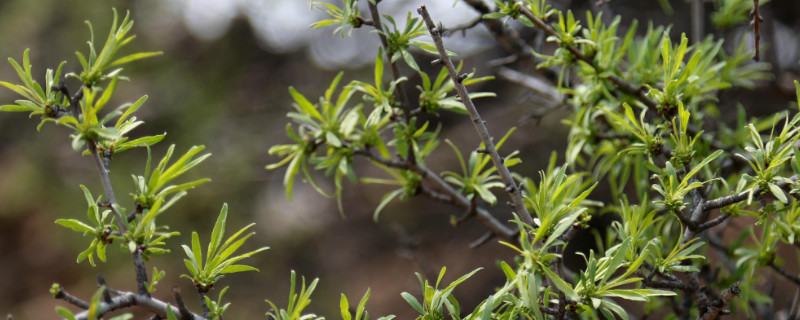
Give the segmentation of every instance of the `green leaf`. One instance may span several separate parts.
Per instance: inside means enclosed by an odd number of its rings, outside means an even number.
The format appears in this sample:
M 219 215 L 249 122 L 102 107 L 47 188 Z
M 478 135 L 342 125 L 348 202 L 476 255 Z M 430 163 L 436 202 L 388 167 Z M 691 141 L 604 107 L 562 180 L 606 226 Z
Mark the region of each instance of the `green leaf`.
M 343 320 L 350 320 L 353 318 L 352 317 L 349 310 L 349 304 L 347 299 L 345 295 L 341 293 L 340 304 L 340 310 Z M 356 320 L 361 320 L 357 318 Z
M 507 14 L 503 12 L 494 12 L 492 13 L 485 14 L 481 17 L 484 19 L 496 19 L 501 18 L 507 16 Z
M 0 105 L 0 111 L 13 112 L 23 112 L 34 111 L 38 111 L 39 109 L 33 106 L 12 105 Z
M 373 221 L 377 221 L 380 214 L 386 205 L 390 202 L 395 198 L 402 194 L 405 191 L 402 189 L 397 189 L 383 196 L 380 203 L 379 204 L 376 208 L 373 215 Z
M 87 225 L 82 222 L 75 219 L 57 219 L 56 223 L 65 227 L 70 228 L 74 230 L 79 232 L 90 233 L 94 233 L 95 229 L 91 226 Z
M 61 316 L 69 320 L 76 320 L 76 319 L 73 313 L 67 309 L 59 306 L 56 307 L 56 312 Z
M 421 314 L 425 315 L 425 312 L 423 308 L 414 296 L 407 292 L 402 292 L 401 295 L 411 306 Z
M 576 300 L 579 299 L 574 290 L 571 284 L 568 283 L 561 278 L 556 274 L 549 268 L 542 268 L 542 269 L 546 275 L 559 290 L 565 294 L 567 298 Z
M 225 223 L 227 218 L 228 208 L 227 203 L 224 203 L 213 228 L 208 248 L 206 259 L 210 261 L 215 254 L 221 242 L 224 235 L 225 229 Z
M 164 52 L 142 52 L 140 53 L 131 54 L 121 58 L 119 58 L 108 65 L 107 68 L 109 68 L 117 66 L 139 60 L 160 55 Z
M 258 271 L 260 270 L 256 268 L 251 266 L 243 265 L 231 265 L 226 267 L 219 272 L 222 274 L 226 274 L 242 272 L 249 271 Z
M 484 310 L 481 316 L 481 320 L 491 320 L 492 313 L 493 307 L 493 295 L 490 295 L 485 301 L 483 306 Z
M 775 184 L 773 183 L 768 183 L 768 186 L 772 194 L 779 200 L 783 203 L 788 203 L 788 199 L 787 199 L 783 190 Z

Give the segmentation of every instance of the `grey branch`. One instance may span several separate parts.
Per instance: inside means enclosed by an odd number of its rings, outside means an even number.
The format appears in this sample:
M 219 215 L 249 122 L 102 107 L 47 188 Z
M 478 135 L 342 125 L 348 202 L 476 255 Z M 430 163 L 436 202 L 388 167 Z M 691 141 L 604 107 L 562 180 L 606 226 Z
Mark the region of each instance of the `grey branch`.
M 453 81 L 457 92 L 468 112 L 474 126 L 491 157 L 494 166 L 498 169 L 498 173 L 506 186 L 506 189 L 510 195 L 513 202 L 515 211 L 519 212 L 523 222 L 533 225 L 533 219 L 524 204 L 521 192 L 508 169 L 503 163 L 503 159 L 498 153 L 487 128 L 472 101 L 468 96 L 468 92 L 462 82 L 463 78 L 458 75 L 454 65 L 450 59 L 444 46 L 440 28 L 435 25 L 428 12 L 424 4 L 417 11 L 422 16 L 438 50 L 441 61 L 443 61 L 450 77 Z
M 178 307 L 180 314 L 180 320 L 192 320 L 193 318 L 192 314 L 189 310 L 185 304 L 184 300 L 180 293 L 180 289 L 176 286 L 174 286 L 172 291 L 173 291 L 174 298 Z
M 181 319 L 206 320 L 204 317 L 193 313 L 186 316 L 181 313 L 179 309 L 157 299 L 142 295 L 129 292 L 122 292 L 120 296 L 113 297 L 111 303 L 101 302 L 96 314 L 98 318 L 109 312 L 120 309 L 134 306 L 138 306 L 162 318 L 166 318 L 167 308 L 171 308 L 173 313 Z M 80 320 L 86 320 L 89 318 L 88 311 L 84 311 L 75 315 L 75 319 Z
M 79 308 L 84 309 L 88 309 L 90 305 L 86 302 L 70 294 L 64 290 L 63 289 L 63 288 L 59 286 L 59 291 L 54 297 L 57 299 L 61 299 Z
M 128 232 L 125 221 L 120 212 L 113 208 L 117 203 L 110 179 L 109 175 L 109 171 L 103 162 L 97 149 L 97 143 L 93 140 L 89 139 L 87 143 L 89 151 L 100 175 L 101 180 L 106 196 L 114 214 L 121 232 Z M 150 296 L 146 284 L 148 278 L 147 271 L 142 258 L 142 250 L 138 248 L 132 253 L 132 257 L 138 290 L 139 294 L 146 296 Z

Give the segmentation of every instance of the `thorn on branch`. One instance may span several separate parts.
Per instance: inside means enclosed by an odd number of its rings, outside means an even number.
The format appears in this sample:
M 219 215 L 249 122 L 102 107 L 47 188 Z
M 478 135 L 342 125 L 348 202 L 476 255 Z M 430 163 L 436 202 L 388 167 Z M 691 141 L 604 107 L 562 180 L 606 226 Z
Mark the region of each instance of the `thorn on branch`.
M 179 310 L 180 314 L 179 316 L 180 320 L 192 320 L 193 318 L 192 314 L 187 307 L 183 298 L 180 293 L 180 289 L 175 285 L 172 290 L 177 306 Z
M 434 67 L 445 64 L 443 60 L 438 58 L 431 61 L 431 66 Z
M 112 299 L 107 288 L 106 282 L 102 274 L 98 274 L 97 277 L 98 284 L 103 288 L 103 298 L 106 303 L 111 303 Z
M 465 73 L 460 75 L 457 77 L 458 82 L 461 83 L 469 77 L 469 74 Z

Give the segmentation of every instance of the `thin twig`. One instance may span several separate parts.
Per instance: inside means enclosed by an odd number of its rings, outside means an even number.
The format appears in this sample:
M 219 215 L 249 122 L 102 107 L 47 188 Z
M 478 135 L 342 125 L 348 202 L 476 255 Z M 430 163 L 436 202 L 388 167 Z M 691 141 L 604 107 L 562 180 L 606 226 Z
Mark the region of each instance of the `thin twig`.
M 501 67 L 497 72 L 498 77 L 505 80 L 529 89 L 535 93 L 544 97 L 544 99 L 555 105 L 563 105 L 562 100 L 562 95 L 558 92 L 555 89 L 551 84 L 538 78 L 506 67 Z
M 533 225 L 533 219 L 525 207 L 521 192 L 508 169 L 503 163 L 503 159 L 497 151 L 490 135 L 483 120 L 480 116 L 472 101 L 469 97 L 466 89 L 462 82 L 463 78 L 458 74 L 443 45 L 440 28 L 436 27 L 425 6 L 423 5 L 417 11 L 422 16 L 438 50 L 441 61 L 443 61 L 450 77 L 453 81 L 459 96 L 468 111 L 474 127 L 480 136 L 482 141 L 489 152 L 494 166 L 498 169 L 498 173 L 506 186 L 506 190 L 510 195 L 513 202 L 515 211 L 519 212 L 524 222 Z
M 103 289 L 103 298 L 106 303 L 110 303 L 111 301 L 111 296 L 107 288 L 106 282 L 102 274 L 97 274 L 97 279 L 98 283 Z
M 461 31 L 463 36 L 466 31 L 466 30 L 470 29 L 476 26 L 482 22 L 484 20 L 482 16 L 478 16 L 477 18 L 472 21 L 466 23 L 452 28 L 447 28 L 446 30 L 442 30 L 443 36 L 449 36 L 457 32 Z
M 753 27 L 754 47 L 755 49 L 754 60 L 759 62 L 760 56 L 760 23 L 763 22 L 763 18 L 759 12 L 759 0 L 753 0 L 753 8 L 750 13 L 751 20 L 751 24 Z
M 106 196 L 114 214 L 121 232 L 128 232 L 125 221 L 128 219 L 123 220 L 122 214 L 113 208 L 117 202 L 111 183 L 108 170 L 100 156 L 97 149 L 97 143 L 90 138 L 87 142 L 88 148 L 100 176 L 101 180 Z M 137 247 L 131 254 L 133 262 L 139 294 L 146 296 L 150 296 L 146 284 L 148 280 L 147 271 L 142 256 L 142 248 Z
M 172 288 L 174 298 L 176 302 L 178 309 L 180 312 L 179 316 L 180 320 L 192 320 L 193 318 L 192 314 L 187 307 L 181 294 L 179 287 L 175 286 Z
M 107 200 L 112 206 L 117 203 L 115 195 L 110 180 L 108 168 L 104 165 L 97 148 L 97 143 L 93 140 L 89 139 L 87 142 L 88 148 L 100 176 L 101 181 Z M 116 220 L 119 227 L 122 232 L 126 232 L 127 228 L 125 222 L 119 212 L 112 210 L 115 215 Z
M 730 212 L 726 212 L 714 219 L 701 224 L 696 227 L 695 232 L 699 233 L 705 230 L 713 227 L 723 222 L 728 218 L 731 216 Z
M 368 0 L 368 4 L 372 18 L 372 26 L 381 32 L 378 33 L 383 47 L 385 56 L 389 62 L 390 68 L 392 72 L 393 79 L 396 81 L 401 78 L 397 63 L 392 61 L 392 56 L 394 52 L 390 52 L 390 48 L 386 36 L 385 36 L 380 14 L 377 7 L 377 1 L 375 4 Z M 407 91 L 405 87 L 405 82 L 399 82 L 396 87 L 397 92 L 397 96 L 400 102 L 403 114 L 404 122 L 408 125 L 411 117 L 410 102 Z M 409 144 L 407 153 L 409 157 L 405 160 L 412 164 L 416 162 L 416 156 L 412 144 Z
M 59 292 L 55 294 L 54 298 L 63 300 L 77 307 L 85 310 L 89 308 L 90 304 L 66 292 L 63 288 L 59 286 Z
M 463 208 L 467 208 L 471 202 L 443 179 L 426 167 L 416 164 L 411 169 L 419 174 L 438 187 L 442 189 L 442 191 L 451 196 L 455 204 Z M 512 230 L 495 218 L 492 214 L 482 207 L 476 207 L 476 218 L 483 224 L 493 232 L 499 236 L 507 240 L 513 240 L 518 234 L 517 232 Z
M 470 243 L 469 248 L 473 249 L 477 248 L 487 243 L 496 236 L 494 232 L 489 231 L 485 233 L 481 236 L 481 237 Z
M 435 200 L 456 205 L 463 208 L 469 208 L 470 201 L 435 173 L 428 168 L 418 163 L 411 164 L 401 161 L 384 158 L 373 153 L 368 150 L 358 148 L 354 150 L 354 154 L 360 155 L 364 156 L 373 161 L 392 168 L 411 170 L 419 174 L 425 179 L 439 189 L 438 191 L 422 186 L 419 188 L 421 193 Z M 475 217 L 490 230 L 502 238 L 507 240 L 511 240 L 515 238 L 517 233 L 506 226 L 485 209 L 481 207 L 475 207 L 476 214 Z
M 784 277 L 788 280 L 793 281 L 795 285 L 800 286 L 800 277 L 789 272 L 778 266 L 773 262 L 769 262 L 769 266 L 779 274 Z

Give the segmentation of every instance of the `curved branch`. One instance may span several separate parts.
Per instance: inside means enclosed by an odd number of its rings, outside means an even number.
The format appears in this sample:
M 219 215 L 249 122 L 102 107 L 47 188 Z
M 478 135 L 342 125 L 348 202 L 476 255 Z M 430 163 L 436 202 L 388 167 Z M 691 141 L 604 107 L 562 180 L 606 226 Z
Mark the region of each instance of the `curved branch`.
M 365 149 L 355 149 L 354 154 L 362 155 L 375 162 L 393 168 L 410 170 L 419 174 L 425 179 L 436 187 L 438 191 L 423 187 L 420 191 L 427 196 L 435 200 L 447 203 L 451 203 L 462 208 L 469 208 L 471 203 L 468 199 L 461 194 L 437 174 L 428 168 L 418 163 L 411 164 L 401 161 L 384 158 L 376 155 Z M 507 240 L 513 240 L 519 232 L 509 228 L 496 218 L 488 211 L 484 208 L 480 207 L 475 207 L 476 218 L 493 233 Z

